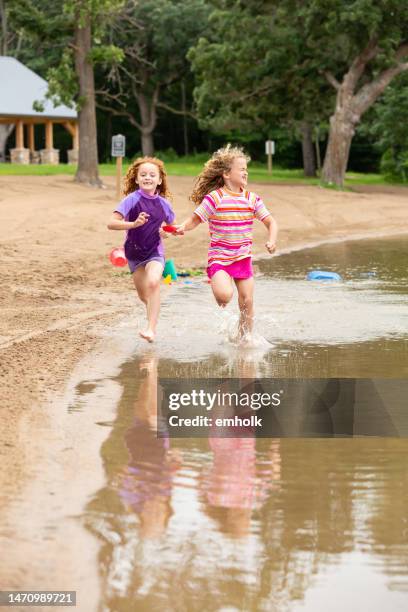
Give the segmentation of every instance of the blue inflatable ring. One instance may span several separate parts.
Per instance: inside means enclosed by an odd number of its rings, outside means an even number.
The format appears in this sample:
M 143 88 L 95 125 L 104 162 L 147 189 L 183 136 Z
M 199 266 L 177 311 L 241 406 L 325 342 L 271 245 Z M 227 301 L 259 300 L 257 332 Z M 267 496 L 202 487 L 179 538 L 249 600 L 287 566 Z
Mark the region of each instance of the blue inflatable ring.
M 342 280 L 341 276 L 337 273 L 328 271 L 320 270 L 313 270 L 308 273 L 306 278 L 308 279 L 306 280 L 327 280 L 340 281 Z

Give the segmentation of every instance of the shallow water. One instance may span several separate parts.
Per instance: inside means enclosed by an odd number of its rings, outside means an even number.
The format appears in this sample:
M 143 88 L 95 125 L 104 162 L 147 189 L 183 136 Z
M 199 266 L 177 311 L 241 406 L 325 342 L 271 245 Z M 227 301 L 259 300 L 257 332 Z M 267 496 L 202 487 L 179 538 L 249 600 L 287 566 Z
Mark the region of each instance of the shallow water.
M 210 300 L 210 288 L 204 283 L 172 286 L 164 305 L 156 347 L 146 347 L 138 342 L 135 354 L 112 381 L 122 389 L 115 422 L 97 422 L 112 429 L 102 449 L 107 483 L 90 502 L 83 517 L 86 525 L 102 542 L 99 559 L 102 590 L 100 609 L 107 612 L 136 610 L 281 611 L 405 610 L 408 606 L 408 439 L 391 438 L 311 439 L 275 439 L 236 438 L 180 439 L 157 438 L 155 434 L 157 377 L 189 378 L 194 377 L 293 377 L 297 378 L 354 377 L 406 378 L 407 371 L 407 287 L 408 240 L 396 239 L 344 243 L 314 248 L 259 262 L 260 275 L 256 283 L 256 347 L 243 350 L 232 340 L 237 317 L 234 304 L 221 314 Z M 70 408 L 73 415 L 98 404 L 104 380 L 83 381 Z M 340 283 L 306 282 L 306 271 L 321 268 L 339 272 L 345 280 Z
M 366 376 L 401 377 L 407 375 L 408 285 L 408 241 L 404 239 L 358 241 L 327 245 L 261 261 L 257 263 L 260 273 L 256 279 L 255 298 L 256 319 L 255 330 L 256 341 L 254 350 L 244 352 L 247 358 L 257 363 L 257 375 L 297 377 L 306 376 Z M 193 279 L 191 283 L 172 285 L 162 311 L 155 354 L 160 358 L 162 376 L 186 369 L 191 377 L 194 370 L 202 376 L 232 375 L 237 351 L 233 338 L 237 326 L 238 316 L 235 298 L 225 310 L 220 310 L 214 303 L 209 285 L 201 280 Z M 340 272 L 343 282 L 306 281 L 306 273 L 313 269 L 324 269 Z

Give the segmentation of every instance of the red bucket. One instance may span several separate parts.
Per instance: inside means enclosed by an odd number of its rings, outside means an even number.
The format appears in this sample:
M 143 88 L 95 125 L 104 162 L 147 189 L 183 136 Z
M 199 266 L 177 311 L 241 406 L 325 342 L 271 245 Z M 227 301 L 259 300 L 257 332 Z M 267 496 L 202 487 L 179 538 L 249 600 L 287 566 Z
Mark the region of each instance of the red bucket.
M 126 266 L 127 262 L 123 247 L 117 247 L 112 250 L 109 255 L 110 260 L 113 265 L 118 267 L 122 267 Z

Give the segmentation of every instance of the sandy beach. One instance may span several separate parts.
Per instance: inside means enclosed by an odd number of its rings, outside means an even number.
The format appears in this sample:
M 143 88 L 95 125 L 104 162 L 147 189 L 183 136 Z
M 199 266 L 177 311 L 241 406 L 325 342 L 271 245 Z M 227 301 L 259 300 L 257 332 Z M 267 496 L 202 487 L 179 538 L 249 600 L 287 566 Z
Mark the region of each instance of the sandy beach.
M 114 178 L 106 179 L 106 190 L 94 190 L 74 184 L 71 177 L 22 177 L 0 177 L 0 221 L 1 277 L 0 296 L 2 311 L 0 323 L 1 369 L 0 458 L 2 465 L 0 484 L 3 504 L 31 476 L 24 445 L 36 437 L 36 429 L 43 431 L 47 402 L 56 391 L 62 391 L 77 362 L 96 345 L 109 328 L 128 317 L 140 317 L 143 313 L 134 293 L 130 276 L 122 272 L 127 269 L 113 268 L 108 259 L 109 250 L 122 243 L 122 232 L 107 231 L 106 223 L 115 205 Z M 262 197 L 279 224 L 279 252 L 327 241 L 397 234 L 406 231 L 408 214 L 408 189 L 393 187 L 361 187 L 352 192 L 339 192 L 312 186 L 250 184 Z M 205 267 L 208 228 L 204 225 L 182 238 L 170 237 L 166 242 L 166 256 L 174 258 L 177 267 Z M 170 181 L 178 221 L 182 221 L 192 209 L 187 197 L 192 184 L 192 178 L 173 177 Z M 266 234 L 262 225 L 256 222 L 254 234 L 254 255 L 268 257 L 264 244 Z M 21 416 L 29 414 L 30 430 L 19 431 Z

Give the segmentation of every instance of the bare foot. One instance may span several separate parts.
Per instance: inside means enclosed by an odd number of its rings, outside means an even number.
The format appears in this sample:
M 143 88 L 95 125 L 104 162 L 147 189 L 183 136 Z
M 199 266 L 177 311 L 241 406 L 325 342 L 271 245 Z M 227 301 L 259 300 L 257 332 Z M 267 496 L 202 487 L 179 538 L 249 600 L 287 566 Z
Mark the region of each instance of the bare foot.
M 142 338 L 146 340 L 150 343 L 151 343 L 154 341 L 155 335 L 153 331 L 149 329 L 145 330 L 147 331 L 140 331 L 139 334 Z
M 250 348 L 254 347 L 254 340 L 251 333 L 247 332 L 245 333 L 240 334 L 239 341 L 239 345 L 244 348 Z

